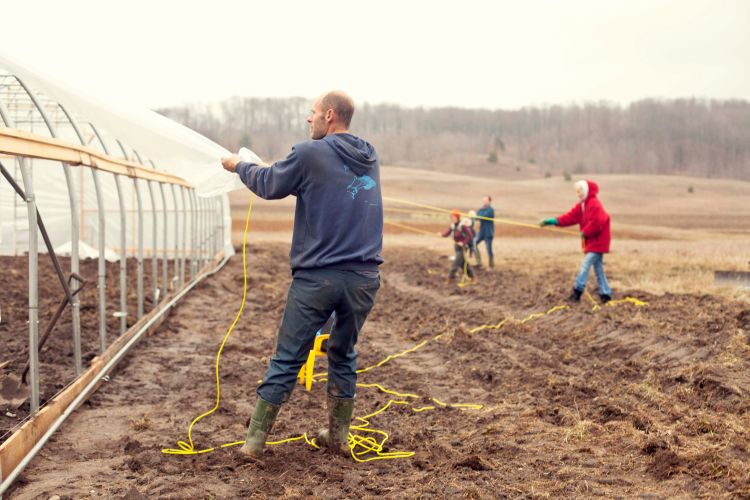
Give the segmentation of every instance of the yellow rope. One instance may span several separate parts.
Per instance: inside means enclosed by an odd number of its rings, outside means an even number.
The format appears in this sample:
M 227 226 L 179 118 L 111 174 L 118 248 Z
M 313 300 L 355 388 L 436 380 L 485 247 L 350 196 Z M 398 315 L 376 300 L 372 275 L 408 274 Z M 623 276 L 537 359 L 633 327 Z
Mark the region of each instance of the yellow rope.
M 161 453 L 169 455 L 195 455 L 208 453 L 220 449 L 245 444 L 244 440 L 230 442 L 214 447 L 196 449 L 192 434 L 193 428 L 199 421 L 215 412 L 220 406 L 221 394 L 219 367 L 222 353 L 228 339 L 242 315 L 247 300 L 247 237 L 252 207 L 252 196 L 251 196 L 245 223 L 242 252 L 243 260 L 243 295 L 241 304 L 233 322 L 223 337 L 215 362 L 216 400 L 214 407 L 193 419 L 188 428 L 188 441 L 177 441 L 177 448 L 164 448 Z M 369 420 L 390 408 L 392 404 L 410 404 L 406 401 L 392 399 L 376 411 L 363 417 L 354 417 L 361 424 L 350 427 L 352 431 L 374 434 L 382 437 L 380 441 L 374 438 L 350 433 L 348 439 L 352 457 L 356 462 L 367 462 L 375 460 L 405 458 L 413 456 L 415 452 L 383 452 L 389 436 L 385 431 L 369 428 L 370 424 Z M 304 440 L 310 447 L 319 448 L 314 438 L 310 439 L 306 432 L 301 435 L 280 440 L 266 442 L 266 445 L 277 445 Z M 380 366 L 398 357 L 403 356 L 420 348 L 429 341 L 424 341 L 411 349 L 389 356 L 377 364 L 357 371 L 357 373 L 364 373 Z M 418 394 L 404 394 L 389 390 L 378 384 L 356 384 L 360 387 L 373 387 L 385 393 L 400 397 L 422 399 Z M 481 409 L 482 405 L 452 404 L 448 405 L 440 401 L 440 406 L 460 408 Z M 422 407 L 413 411 L 420 412 L 436 407 Z M 374 456 L 362 458 L 367 453 L 374 453 Z M 443 335 L 439 335 L 430 340 L 438 340 Z
M 393 221 L 384 220 L 385 224 L 397 227 L 421 234 L 424 234 L 432 236 L 438 236 L 436 233 L 417 228 L 398 223 L 392 222 Z
M 208 453 L 220 449 L 244 444 L 245 440 L 226 443 L 215 447 L 196 449 L 192 434 L 193 427 L 201 420 L 215 412 L 219 407 L 221 395 L 219 367 L 222 353 L 228 339 L 239 320 L 245 307 L 247 295 L 247 237 L 252 207 L 252 196 L 251 196 L 245 223 L 242 252 L 243 262 L 243 295 L 241 304 L 234 320 L 224 336 L 216 356 L 215 367 L 216 391 L 216 401 L 214 407 L 194 418 L 188 428 L 188 441 L 177 441 L 177 448 L 162 448 L 162 453 L 172 455 L 192 455 Z M 373 434 L 380 437 L 380 442 L 374 437 L 349 433 L 348 439 L 352 458 L 358 462 L 367 462 L 375 460 L 405 458 L 413 456 L 414 452 L 401 451 L 391 452 L 383 451 L 389 436 L 385 431 L 370 428 L 370 419 L 389 409 L 393 405 L 411 405 L 403 399 L 392 399 L 375 411 L 362 417 L 354 417 L 361 424 L 350 426 L 351 431 Z M 420 349 L 429 342 L 442 338 L 441 334 L 396 354 L 390 355 L 375 365 L 357 370 L 358 374 L 367 372 L 384 365 L 392 360 Z M 400 398 L 424 399 L 417 394 L 401 393 L 387 389 L 379 384 L 368 384 L 358 383 L 357 387 L 374 388 L 380 391 Z M 267 445 L 275 445 L 304 440 L 306 444 L 315 448 L 319 448 L 316 442 L 304 433 L 283 440 L 266 442 Z M 447 408 L 481 409 L 483 405 L 459 403 L 445 403 L 433 397 L 428 398 L 440 407 Z M 543 313 L 535 313 L 517 322 L 522 323 L 568 308 L 568 306 L 556 306 Z M 633 303 L 637 308 L 648 304 L 631 297 L 627 297 L 616 301 L 611 301 L 606 305 L 611 306 L 624 303 Z M 482 325 L 469 331 L 473 333 L 486 329 L 499 329 L 509 321 L 516 321 L 512 318 L 506 318 L 495 325 Z M 432 405 L 411 408 L 414 413 L 437 409 Z M 421 205 L 391 198 L 383 198 L 441 211 L 449 211 L 425 205 Z M 312 375 L 313 380 L 320 382 L 326 380 L 321 373 Z M 390 222 L 390 224 L 429 234 L 428 232 Z M 468 261 L 465 256 L 464 274 L 466 278 Z M 506 223 L 536 227 L 529 225 L 504 221 Z M 374 456 L 362 458 L 365 454 L 374 454 Z M 502 223 L 500 219 L 492 219 Z
M 234 320 L 224 336 L 216 356 L 215 365 L 216 393 L 216 402 L 213 408 L 195 418 L 188 427 L 188 441 L 177 441 L 178 448 L 170 449 L 171 448 L 162 449 L 162 453 L 166 454 L 183 455 L 189 455 L 209 452 L 214 450 L 215 448 L 196 450 L 192 436 L 192 431 L 195 424 L 205 417 L 215 412 L 219 407 L 221 396 L 219 368 L 221 357 L 225 344 L 241 316 L 246 302 L 247 292 L 247 265 L 246 254 L 247 236 L 252 206 L 252 195 L 250 199 L 246 218 L 242 249 L 243 267 L 243 295 L 241 304 Z M 244 444 L 244 441 L 238 441 L 233 443 L 228 443 L 220 447 L 234 446 L 238 444 Z
M 507 317 L 495 324 L 480 325 L 468 331 L 473 334 L 485 330 L 496 330 L 502 328 L 506 323 L 511 322 L 518 324 L 523 324 L 528 322 L 554 313 L 563 310 L 572 308 L 567 305 L 559 305 L 550 309 L 545 312 L 533 313 L 521 320 L 517 320 L 512 316 Z M 630 303 L 637 307 L 643 307 L 648 305 L 648 303 L 631 297 L 627 297 L 625 298 L 611 301 L 605 304 L 609 307 Z M 600 307 L 596 304 L 592 311 L 596 311 Z
M 463 270 L 463 274 L 461 280 L 458 284 L 458 287 L 462 288 L 471 284 L 472 284 L 471 279 L 468 274 L 468 265 L 469 267 L 467 252 L 466 247 L 462 245 L 462 251 L 464 262 Z
M 487 220 L 508 225 L 512 225 L 541 230 L 553 231 L 571 235 L 580 236 L 580 232 L 567 230 L 556 227 L 541 227 L 537 224 L 524 223 L 516 221 L 498 218 L 492 218 L 465 213 L 461 213 L 461 216 L 483 220 Z M 390 201 L 427 209 L 437 212 L 446 213 L 450 213 L 453 211 L 443 208 L 409 201 L 397 198 L 389 197 L 383 197 L 383 200 Z

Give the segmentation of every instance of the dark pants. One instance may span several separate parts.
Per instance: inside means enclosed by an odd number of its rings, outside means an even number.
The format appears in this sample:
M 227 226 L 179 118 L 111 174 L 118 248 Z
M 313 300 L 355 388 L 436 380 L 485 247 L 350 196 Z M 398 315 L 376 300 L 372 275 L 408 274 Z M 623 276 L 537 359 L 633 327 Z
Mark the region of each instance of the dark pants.
M 466 273 L 469 277 L 473 277 L 474 275 L 471 265 L 465 259 L 464 248 L 458 245 L 454 245 L 455 256 L 451 266 L 449 275 L 450 279 L 455 279 L 458 269 L 463 274 L 465 267 L 466 269 Z
M 319 269 L 315 270 L 299 270 L 294 272 L 277 338 L 276 352 L 271 359 L 261 384 L 257 390 L 257 395 L 269 403 L 280 405 L 288 400 L 295 386 L 298 373 L 313 346 L 316 333 L 328 320 L 332 312 L 336 311 L 336 325 L 327 343 L 328 371 L 328 394 L 341 398 L 353 398 L 356 391 L 357 354 L 355 348 L 359 333 L 375 301 L 376 293 L 380 286 L 380 277 L 373 273 L 371 278 L 357 272 L 348 271 Z
M 478 252 L 479 248 L 479 244 L 484 240 L 486 246 L 489 258 L 492 259 L 493 257 L 493 251 L 492 246 L 493 240 L 493 236 L 484 235 L 480 233 L 475 239 L 475 244 Z

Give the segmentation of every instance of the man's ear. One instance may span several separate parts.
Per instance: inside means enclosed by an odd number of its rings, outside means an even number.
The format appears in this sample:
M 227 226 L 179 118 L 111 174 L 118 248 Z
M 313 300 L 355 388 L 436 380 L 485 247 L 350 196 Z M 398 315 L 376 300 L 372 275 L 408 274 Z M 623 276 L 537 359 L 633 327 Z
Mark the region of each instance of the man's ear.
M 326 112 L 325 117 L 326 122 L 329 123 L 335 120 L 335 114 L 334 110 L 329 108 Z

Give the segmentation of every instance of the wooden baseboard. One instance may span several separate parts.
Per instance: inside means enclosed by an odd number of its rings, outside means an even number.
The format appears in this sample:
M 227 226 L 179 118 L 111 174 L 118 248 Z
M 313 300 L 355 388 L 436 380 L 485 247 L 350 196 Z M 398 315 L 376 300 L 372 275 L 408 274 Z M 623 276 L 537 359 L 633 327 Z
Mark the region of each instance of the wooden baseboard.
M 34 416 L 16 431 L 5 442 L 0 445 L 0 482 L 11 473 L 31 450 L 41 438 L 72 402 L 92 380 L 104 376 L 101 372 L 103 368 L 136 334 L 145 324 L 164 310 L 166 306 L 181 290 L 167 294 L 158 306 L 143 317 L 108 347 L 103 354 L 94 358 L 91 362 L 89 368 L 80 375 L 74 382 L 59 394 L 45 404 L 43 408 Z M 150 325 L 146 333 L 148 337 L 162 324 L 169 315 L 168 311 L 163 314 Z M 198 272 L 198 277 L 214 268 L 224 256 L 222 251 L 216 258 Z

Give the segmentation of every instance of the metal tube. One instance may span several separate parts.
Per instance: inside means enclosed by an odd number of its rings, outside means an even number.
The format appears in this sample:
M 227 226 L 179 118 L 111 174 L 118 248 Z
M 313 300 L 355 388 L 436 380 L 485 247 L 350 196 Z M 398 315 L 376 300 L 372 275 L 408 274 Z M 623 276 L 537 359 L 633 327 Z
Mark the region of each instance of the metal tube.
M 190 226 L 191 240 L 190 249 L 191 247 L 190 256 L 190 272 L 191 280 L 194 279 L 197 272 L 196 257 L 196 209 L 195 192 L 193 188 L 189 188 L 189 196 L 191 213 Z
M 179 259 L 178 261 L 179 253 L 179 221 L 178 216 L 179 212 L 178 209 L 176 192 L 174 184 L 170 184 L 172 194 L 174 209 L 175 232 L 174 253 L 174 276 L 173 280 L 175 283 L 175 290 L 176 288 L 176 284 L 179 278 L 179 265 L 178 267 Z
M 71 273 L 78 276 L 79 270 L 79 248 L 80 228 L 77 196 L 72 175 L 70 165 L 63 163 L 63 169 L 68 190 L 69 201 L 71 216 Z M 71 303 L 72 311 L 74 355 L 75 371 L 77 377 L 83 371 L 82 366 L 81 337 L 80 312 L 80 300 L 76 295 Z
M 215 196 L 208 199 L 210 211 L 210 258 L 214 257 L 216 253 L 215 249 L 216 241 L 216 231 L 217 227 L 216 214 L 216 209 Z
M 33 186 L 33 179 L 30 167 L 25 159 L 20 159 L 20 167 L 25 189 L 28 217 L 28 240 L 29 247 L 28 268 L 29 289 L 28 293 L 29 313 L 29 340 L 28 345 L 30 369 L 29 379 L 30 391 L 30 414 L 34 414 L 38 411 L 40 402 L 39 377 L 38 328 L 38 267 L 37 212 Z M 16 78 L 18 82 L 24 89 L 36 107 L 42 112 L 36 99 L 23 82 Z M 50 127 L 48 120 L 46 125 Z
M 206 198 L 206 255 L 210 261 L 214 256 L 213 249 L 214 219 L 213 198 Z
M 209 198 L 204 198 L 204 218 L 205 222 L 204 231 L 204 239 L 205 257 L 206 263 L 210 258 L 210 207 Z
M 79 274 L 79 247 L 80 229 L 79 216 L 77 204 L 77 197 L 69 164 L 63 162 L 62 164 L 68 192 L 71 215 L 71 273 L 75 275 Z M 77 376 L 82 372 L 80 317 L 80 299 L 74 296 L 71 304 L 72 310 L 74 361 Z M 52 121 L 35 95 L 20 78 L 14 77 L 26 93 L 39 113 L 53 138 L 58 136 L 56 129 Z
M 152 271 L 153 307 L 155 307 L 159 299 L 158 274 L 158 258 L 157 254 L 158 250 L 157 233 L 157 224 L 158 220 L 157 216 L 156 201 L 153 189 L 153 182 L 149 179 L 148 186 L 152 209 L 152 242 L 153 246 L 151 262 L 152 262 Z
M 101 354 L 106 349 L 107 339 L 106 312 L 106 262 L 105 258 L 106 238 L 105 230 L 106 226 L 106 220 L 103 197 L 101 187 L 96 169 L 90 169 L 92 176 L 96 194 L 97 204 L 98 226 L 98 281 L 99 337 L 99 348 Z
M 83 366 L 81 358 L 81 301 L 77 294 L 73 296 L 73 332 L 74 344 L 78 349 L 74 351 L 76 367 L 76 375 L 80 375 L 83 370 Z M 70 209 L 73 215 L 72 225 L 74 229 L 71 248 L 71 272 L 77 276 L 79 269 L 78 241 L 80 238 L 80 222 L 78 219 L 78 204 L 73 202 L 72 197 Z M 82 146 L 86 145 L 83 135 L 75 121 L 63 104 L 58 105 L 68 120 Z M 65 176 L 66 182 L 71 177 L 68 166 L 65 171 Z M 95 189 L 99 190 L 98 179 L 94 175 L 94 183 Z M 99 229 L 102 229 L 103 214 L 100 214 Z M 101 349 L 101 330 L 99 333 L 99 341 Z M 97 203 L 99 203 L 99 197 L 100 193 L 97 190 Z M 100 245 L 100 255 L 102 251 L 103 245 Z M 83 184 L 79 187 L 83 190 Z M 98 210 L 101 212 L 101 205 Z M 69 182 L 70 187 L 73 182 Z M 92 173 L 96 170 L 91 169 Z
M 163 257 L 162 272 L 164 288 L 162 292 L 165 296 L 169 289 L 168 270 L 168 213 L 165 193 L 164 188 L 164 184 L 160 181 L 159 186 L 161 194 L 163 213 L 163 220 L 164 224 L 163 235 Z
M 202 232 L 202 223 L 201 198 L 196 195 L 196 267 L 198 273 L 202 268 L 202 257 L 203 259 L 201 242 Z
M 133 183 L 135 191 L 137 203 L 137 219 L 138 223 L 137 232 L 137 319 L 140 319 L 144 313 L 144 280 L 143 257 L 143 212 L 141 195 L 138 183 L 138 179 L 134 178 Z
M 28 275 L 29 285 L 28 296 L 29 318 L 29 341 L 28 345 L 30 369 L 29 375 L 30 395 L 30 414 L 34 414 L 38 411 L 40 403 L 39 376 L 38 329 L 38 256 L 37 211 L 35 200 L 32 176 L 26 158 L 21 158 L 20 165 L 26 197 L 28 216 Z
M 219 213 L 220 219 L 220 230 L 219 251 L 223 251 L 225 246 L 226 231 L 225 222 L 225 216 L 224 212 L 225 206 L 224 200 L 221 196 L 219 199 L 220 215 Z M 231 227 L 230 229 L 230 236 L 231 234 Z
M 94 391 L 103 377 L 111 371 L 159 318 L 170 311 L 174 305 L 203 280 L 213 275 L 223 268 L 229 258 L 224 258 L 214 270 L 201 276 L 185 288 L 171 300 L 153 317 L 149 319 L 109 362 L 101 370 L 98 376 L 91 381 L 86 386 L 40 438 L 33 448 L 29 452 L 0 484 L 0 495 L 6 492 L 13 483 L 54 434 L 70 416 Z
M 203 198 L 204 214 L 203 213 L 204 220 L 204 234 L 203 238 L 204 252 L 204 267 L 210 257 L 209 255 L 210 251 L 209 246 L 210 220 L 209 206 L 208 202 L 208 198 Z
M 107 341 L 106 308 L 107 304 L 106 299 L 106 262 L 105 258 L 106 240 L 106 220 L 104 200 L 99 179 L 99 172 L 95 169 L 90 169 L 92 176 L 95 188 L 97 202 L 98 222 L 98 276 L 99 342 L 100 354 L 106 349 Z M 97 129 L 93 124 L 89 123 L 90 126 L 101 145 L 104 152 L 109 155 L 108 149 Z
M 214 199 L 214 212 L 215 226 L 214 249 L 214 255 L 218 254 L 221 249 L 221 228 L 222 224 L 221 213 L 221 198 L 217 196 Z
M 199 207 L 199 243 L 198 241 L 199 249 L 199 269 L 203 268 L 205 260 L 205 249 L 204 245 L 205 237 L 205 209 L 204 198 L 198 197 Z
M 0 120 L 2 120 L 5 126 L 9 128 L 12 128 L 11 120 L 9 115 L 2 101 L 0 101 Z
M 187 249 L 187 207 L 185 195 L 185 188 L 182 186 L 179 187 L 181 193 L 183 221 L 182 228 L 182 251 L 180 263 L 180 286 L 183 286 L 185 282 L 185 269 Z
M 122 335 L 127 329 L 127 273 L 126 250 L 126 216 L 124 199 L 121 187 L 120 176 L 115 173 L 114 178 L 118 195 L 120 214 L 120 267 L 120 309 L 119 313 L 120 319 L 120 334 Z

